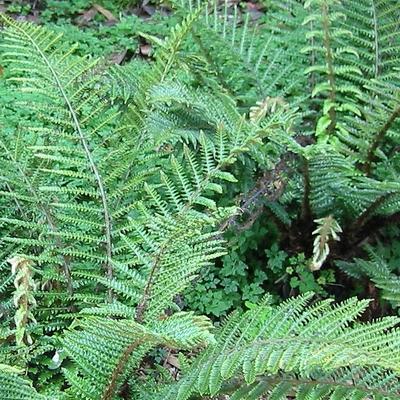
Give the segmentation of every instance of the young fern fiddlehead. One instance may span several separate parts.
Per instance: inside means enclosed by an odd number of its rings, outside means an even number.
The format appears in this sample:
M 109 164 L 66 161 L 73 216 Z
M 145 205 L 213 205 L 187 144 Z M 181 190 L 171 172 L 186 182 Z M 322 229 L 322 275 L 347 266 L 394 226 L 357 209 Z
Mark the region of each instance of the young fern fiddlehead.
M 329 243 L 330 240 L 340 241 L 339 235 L 342 231 L 341 227 L 336 220 L 332 216 L 328 216 L 328 217 L 315 220 L 318 225 L 317 229 L 313 231 L 313 234 L 316 235 L 314 242 L 313 251 L 313 257 L 309 268 L 313 271 L 316 271 L 320 269 L 327 258 L 330 252 Z

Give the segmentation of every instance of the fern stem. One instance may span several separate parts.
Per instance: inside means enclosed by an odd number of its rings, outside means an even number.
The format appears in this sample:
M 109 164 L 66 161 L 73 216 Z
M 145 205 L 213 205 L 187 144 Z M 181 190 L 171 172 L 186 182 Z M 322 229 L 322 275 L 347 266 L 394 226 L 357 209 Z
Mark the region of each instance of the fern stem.
M 303 198 L 302 202 L 301 217 L 300 217 L 303 222 L 309 225 L 312 219 L 312 214 L 310 204 L 310 200 L 311 186 L 309 170 L 309 164 L 308 160 L 304 157 L 303 168 L 303 173 L 304 191 Z
M 23 216 L 26 221 L 27 219 L 27 217 L 22 207 L 17 198 L 14 198 L 14 200 L 16 207 L 21 215 Z M 13 191 L 9 184 L 7 183 L 5 183 L 5 185 L 9 193 L 13 193 Z
M 123 372 L 128 361 L 130 356 L 134 350 L 146 340 L 146 336 L 142 338 L 137 340 L 128 346 L 120 358 L 112 374 L 110 382 L 100 400 L 112 400 L 117 386 L 117 381 L 119 377 Z
M 368 220 L 377 209 L 387 200 L 395 194 L 397 193 L 393 192 L 390 192 L 381 196 L 377 199 L 358 217 L 353 223 L 350 228 L 350 232 L 351 232 L 353 236 L 355 235 L 363 229 L 365 225 Z
M 312 93 L 316 85 L 316 77 L 314 72 L 312 72 L 309 76 L 309 82 L 311 91 Z M 316 55 L 314 50 L 312 50 L 310 54 L 310 65 L 313 66 L 315 65 L 316 61 Z M 310 40 L 310 43 L 311 45 L 313 49 L 315 45 L 315 38 L 312 36 Z M 314 21 L 311 21 L 310 24 L 311 31 L 312 30 L 314 29 Z
M 257 181 L 252 190 L 244 195 L 239 197 L 237 202 L 239 205 L 240 213 L 234 214 L 226 220 L 219 226 L 218 230 L 222 232 L 227 230 L 233 225 L 235 225 L 238 231 L 243 230 L 243 228 L 247 227 L 248 222 L 254 223 L 258 217 L 264 212 L 264 205 L 260 199 L 265 199 L 270 202 L 274 202 L 278 200 L 283 192 L 287 183 L 283 176 L 288 169 L 287 163 L 291 156 L 288 152 L 287 154 L 283 156 L 272 171 L 265 172 Z M 239 216 L 250 212 L 253 208 L 257 208 L 245 225 L 238 226 L 236 222 Z M 271 212 L 270 218 L 274 219 L 275 223 L 283 229 L 280 229 L 284 232 L 288 230 L 288 226 L 285 224 Z
M 356 235 L 350 243 L 351 247 L 353 247 L 358 244 L 363 242 L 371 236 L 371 233 L 376 232 L 388 226 L 395 226 L 400 224 L 400 211 L 391 215 L 387 216 L 378 215 L 371 218 L 365 223 L 363 229 L 356 232 Z M 355 255 L 353 254 L 350 256 L 352 257 Z
M 153 284 L 158 267 L 160 263 L 162 257 L 168 247 L 170 241 L 170 237 L 161 247 L 155 258 L 154 262 L 144 289 L 142 297 L 137 306 L 135 312 L 135 319 L 138 323 L 142 323 L 147 306 L 147 304 L 150 294 L 151 288 Z
M 106 191 L 102 181 L 102 179 L 91 152 L 87 141 L 80 125 L 79 120 L 71 103 L 65 91 L 57 73 L 46 56 L 35 41 L 25 30 L 20 28 L 17 24 L 13 25 L 15 29 L 16 29 L 26 37 L 43 60 L 49 70 L 64 101 L 67 107 L 79 137 L 87 159 L 96 181 L 101 199 L 103 211 L 106 242 L 106 259 L 105 268 L 108 279 L 111 279 L 113 275 L 113 271 L 111 263 L 112 251 L 111 217 L 108 208 L 108 203 Z M 112 298 L 112 292 L 110 289 L 109 294 L 109 302 Z
M 323 35 L 324 35 L 323 39 L 326 52 L 326 60 L 328 71 L 328 80 L 330 87 L 329 99 L 334 103 L 336 99 L 336 88 L 335 75 L 333 65 L 333 56 L 330 37 L 329 30 L 330 30 L 329 7 L 325 0 L 322 4 L 322 12 L 323 20 L 322 18 Z M 336 126 L 336 110 L 333 105 L 329 110 L 330 123 L 327 129 L 328 134 L 334 133 Z
M 375 136 L 375 137 L 369 148 L 367 155 L 366 161 L 363 167 L 363 169 L 368 176 L 371 172 L 372 164 L 375 158 L 375 152 L 388 131 L 396 120 L 396 119 L 400 117 L 400 106 L 396 108 L 388 119 Z
M 371 4 L 373 19 L 374 33 L 375 53 L 375 70 L 374 72 L 375 78 L 379 78 L 378 77 L 380 73 L 380 59 L 379 55 L 380 55 L 379 49 L 378 30 L 378 25 L 377 12 L 375 2 L 375 0 L 371 0 Z

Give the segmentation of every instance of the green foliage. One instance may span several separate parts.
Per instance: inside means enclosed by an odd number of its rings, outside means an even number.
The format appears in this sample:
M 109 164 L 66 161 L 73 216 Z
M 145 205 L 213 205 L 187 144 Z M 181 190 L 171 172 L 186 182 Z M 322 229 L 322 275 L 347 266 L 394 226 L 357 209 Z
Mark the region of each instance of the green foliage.
M 0 387 L 2 391 L 0 395 L 2 399 L 11 398 L 25 400 L 46 400 L 50 398 L 38 394 L 32 387 L 29 382 L 15 374 L 15 371 L 13 371 L 8 367 L 4 365 L 0 364 Z
M 305 258 L 304 254 L 301 253 L 296 256 L 289 258 L 288 262 L 289 266 L 286 268 L 286 272 L 290 278 L 289 284 L 291 288 L 297 290 L 301 293 L 313 292 L 319 295 L 327 296 L 328 292 L 324 289 L 327 285 L 335 283 L 335 275 L 333 269 L 325 269 L 320 272 L 318 277 L 310 268 L 310 261 Z
M 88 0 L 72 0 L 68 1 L 64 0 L 46 0 L 46 6 L 41 13 L 41 18 L 46 22 L 57 22 L 58 24 L 62 24 L 66 22 L 70 22 L 74 19 L 81 17 L 83 13 L 88 11 L 94 4 L 98 4 L 102 6 L 107 10 L 116 15 L 120 12 L 122 12 L 125 5 L 137 5 L 138 1 L 136 0 L 120 0 L 116 1 L 112 0 L 100 0 L 96 2 Z M 101 16 L 96 16 L 97 21 L 101 20 Z
M 370 247 L 366 247 L 366 250 L 369 256 L 369 260 L 356 258 L 353 262 L 338 261 L 337 265 L 348 274 L 359 279 L 367 276 L 381 292 L 381 298 L 388 301 L 395 309 L 400 306 L 400 281 L 397 274 L 396 268 L 397 266 L 390 267 L 388 260 L 385 259 L 383 255 L 379 254 Z
M 138 367 L 140 361 L 149 349 L 156 346 L 163 345 L 171 348 L 190 349 L 203 346 L 215 340 L 209 331 L 211 324 L 205 317 L 198 317 L 190 313 L 177 313 L 160 321 L 154 321 L 147 327 L 130 320 L 123 320 L 115 321 L 102 318 L 87 318 L 78 326 L 82 329 L 69 332 L 61 344 L 69 356 L 80 366 L 81 370 L 77 371 L 65 371 L 66 377 L 71 386 L 68 392 L 70 396 L 97 399 L 111 399 L 119 386 L 121 385 L 120 381 L 130 373 L 133 369 Z M 82 354 L 82 344 L 90 355 L 90 359 L 86 354 Z M 85 377 L 78 376 L 78 372 Z
M 262 238 L 268 231 L 258 223 L 250 230 L 243 231 L 239 237 L 235 238 L 234 236 L 229 239 L 229 254 L 224 255 L 219 262 L 202 272 L 201 277 L 185 295 L 185 301 L 190 308 L 198 310 L 209 315 L 220 316 L 233 309 L 241 308 L 245 301 L 256 302 L 261 299 L 264 292 L 262 285 L 268 278 L 264 267 L 256 257 L 258 244 Z M 245 258 L 248 253 L 248 259 Z
M 375 373 L 381 368 L 391 370 L 396 370 L 395 356 L 392 352 L 391 339 L 395 347 L 398 333 L 393 328 L 397 321 L 396 317 L 389 317 L 378 322 L 373 330 L 370 324 L 355 324 L 351 329 L 349 325 L 367 306 L 367 302 L 351 299 L 337 306 L 332 306 L 329 301 L 317 303 L 310 307 L 306 307 L 309 295 L 287 302 L 276 308 L 263 304 L 255 307 L 243 314 L 233 314 L 217 334 L 217 343 L 211 346 L 194 360 L 180 381 L 161 390 L 158 394 L 152 393 L 146 398 L 159 399 L 189 399 L 193 393 L 216 395 L 219 391 L 231 393 L 233 399 L 251 398 L 256 399 L 265 394 L 269 397 L 289 395 L 294 388 L 297 399 L 307 394 L 313 399 L 343 397 L 374 395 L 375 388 L 361 385 L 357 387 L 356 381 L 350 381 L 347 387 L 342 387 L 343 379 L 349 372 L 347 368 L 360 371 L 360 367 L 367 368 L 365 375 Z M 398 394 L 398 386 L 390 387 L 383 383 L 381 387 L 383 396 L 394 399 Z M 299 380 L 298 385 L 288 384 L 284 381 L 285 372 L 288 379 Z M 301 381 L 313 376 L 313 386 L 303 385 Z M 336 377 L 330 381 L 326 379 L 326 373 L 330 374 L 334 369 Z M 380 352 L 387 352 L 387 356 L 379 357 Z M 376 355 L 369 351 L 369 347 L 374 350 Z
M 196 399 L 227 395 L 234 399 L 395 399 L 400 397 L 400 342 L 397 317 L 391 315 L 399 303 L 398 248 L 399 230 L 386 228 L 398 222 L 400 202 L 399 161 L 399 64 L 398 3 L 392 0 L 338 1 L 269 1 L 261 18 L 255 23 L 242 9 L 227 2 L 173 1 L 173 17 L 157 16 L 148 23 L 125 14 L 112 26 L 103 25 L 103 16 L 97 15 L 84 30 L 70 25 L 90 4 L 80 1 L 51 3 L 42 16 L 48 27 L 21 22 L 2 15 L 0 98 L 0 166 L 0 254 L 0 399 Z M 144 40 L 152 46 L 151 58 L 129 60 Z M 128 50 L 126 63 L 110 66 L 110 52 Z M 350 290 L 364 297 L 375 297 L 373 302 L 350 297 Z M 201 313 L 225 319 L 215 323 Z M 114 14 L 119 8 L 104 3 Z

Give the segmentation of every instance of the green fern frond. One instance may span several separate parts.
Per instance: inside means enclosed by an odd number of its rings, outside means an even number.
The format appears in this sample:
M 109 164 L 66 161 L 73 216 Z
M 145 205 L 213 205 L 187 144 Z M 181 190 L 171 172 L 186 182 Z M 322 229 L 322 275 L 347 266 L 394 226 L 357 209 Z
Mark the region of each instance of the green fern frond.
M 207 5 L 203 14 L 193 27 L 193 37 L 205 64 L 205 68 L 215 73 L 215 82 L 229 94 L 237 96 L 241 102 L 247 107 L 268 96 L 285 97 L 289 93 L 295 93 L 297 88 L 303 83 L 304 78 L 296 68 L 295 56 L 299 60 L 300 55 L 296 51 L 302 36 L 296 32 L 289 29 L 285 31 L 285 38 L 273 31 L 278 24 L 265 27 L 252 22 L 250 13 L 242 13 L 236 5 L 231 6 L 227 0 L 220 5 L 216 0 Z M 193 1 L 180 1 L 181 11 L 191 6 Z M 294 14 L 301 12 L 301 7 L 296 7 Z M 206 78 L 206 84 L 210 84 L 210 78 Z M 270 18 L 274 18 L 275 14 L 271 13 Z M 290 42 L 291 46 L 286 45 Z
M 50 397 L 44 396 L 37 393 L 37 392 L 28 381 L 19 376 L 12 372 L 13 368 L 0 364 L 0 399 L 3 400 L 13 399 L 26 400 L 52 400 Z
M 366 275 L 375 284 L 377 288 L 381 290 L 382 298 L 387 300 L 395 307 L 400 307 L 400 279 L 396 274 L 392 272 L 384 258 L 380 256 L 369 247 L 367 247 L 370 260 L 365 260 L 356 258 L 351 262 L 337 261 L 337 265 L 348 274 L 351 276 L 360 278 Z
M 209 330 L 212 326 L 209 320 L 204 317 L 198 317 L 190 313 L 178 313 L 159 321 L 154 321 L 147 327 L 136 323 L 131 320 L 111 320 L 96 318 L 87 319 L 79 323 L 80 330 L 76 329 L 68 333 L 62 342 L 63 347 L 70 356 L 79 366 L 80 370 L 84 377 L 76 381 L 71 373 L 67 373 L 67 378 L 71 385 L 70 395 L 80 395 L 85 394 L 85 398 L 92 399 L 111 399 L 121 383 L 121 379 L 136 367 L 147 352 L 153 347 L 162 345 L 172 348 L 185 348 L 189 349 L 195 346 L 203 346 L 215 340 Z
M 310 74 L 313 84 L 312 96 L 323 96 L 324 101 L 323 114 L 317 123 L 316 134 L 320 142 L 330 140 L 336 148 L 338 140 L 332 139 L 337 132 L 345 134 L 348 130 L 344 122 L 347 113 L 360 115 L 358 104 L 352 98 L 361 95 L 361 90 L 352 82 L 357 82 L 357 77 L 362 75 L 361 69 L 354 65 L 353 59 L 359 58 L 355 47 L 342 45 L 352 35 L 351 31 L 341 28 L 340 21 L 346 18 L 346 14 L 339 1 L 312 0 L 305 3 L 305 7 L 310 9 L 311 13 L 305 17 L 303 24 L 309 27 L 307 35 L 310 45 L 304 48 L 303 52 L 310 54 L 315 62 L 305 70 L 305 74 Z
M 278 399 L 288 397 L 299 400 L 305 398 L 312 400 L 316 400 L 333 399 L 338 398 L 352 400 L 365 397 L 378 400 L 385 399 L 396 399 L 399 394 L 399 387 L 397 375 L 389 371 L 381 370 L 373 368 L 369 369 L 350 368 L 338 370 L 332 373 L 325 373 L 316 372 L 305 376 L 286 374 L 267 376 L 261 378 L 251 385 L 242 384 L 242 387 L 233 392 L 231 399 L 236 400 L 244 398 L 258 400 L 261 395 L 266 396 L 271 399 Z M 236 387 L 235 382 L 231 385 L 227 384 L 226 388 L 228 392 Z
M 275 393 L 279 393 L 279 385 L 287 385 L 282 394 L 287 393 L 297 386 L 294 381 L 289 387 L 283 375 L 280 382 L 279 373 L 294 373 L 297 377 L 306 376 L 311 377 L 316 369 L 323 374 L 340 376 L 339 371 L 346 373 L 346 369 L 371 368 L 381 367 L 383 371 L 397 370 L 396 361 L 388 359 L 390 353 L 394 358 L 399 357 L 396 343 L 398 334 L 394 328 L 397 323 L 396 317 L 389 317 L 371 324 L 351 324 L 367 307 L 368 302 L 352 299 L 334 307 L 329 300 L 307 306 L 310 296 L 291 300 L 276 308 L 263 305 L 258 306 L 242 315 L 233 316 L 226 324 L 217 337 L 217 344 L 209 347 L 194 361 L 189 370 L 179 381 L 157 394 L 152 394 L 148 398 L 179 399 L 188 399 L 196 393 L 213 395 L 227 393 L 223 390 L 235 383 L 238 376 L 242 377 L 243 388 L 237 391 L 237 398 L 258 386 L 265 379 L 272 379 L 277 386 Z M 257 399 L 270 388 L 263 386 L 262 390 L 255 390 L 253 398 Z M 309 382 L 311 386 L 304 385 L 299 391 L 305 393 L 315 385 L 319 384 L 317 377 L 315 383 Z M 325 386 L 321 383 L 321 389 L 329 392 L 338 389 L 334 384 Z M 347 396 L 359 389 L 355 383 L 348 386 Z M 363 389 L 363 394 L 374 393 L 366 384 Z
M 105 104 L 98 100 L 102 95 L 101 89 L 92 90 L 97 78 L 87 79 L 96 64 L 92 60 L 69 57 L 70 51 L 61 45 L 60 36 L 48 31 L 44 28 L 14 21 L 2 15 L 3 21 L 7 27 L 4 40 L 1 47 L 3 60 L 10 65 L 10 80 L 19 83 L 22 92 L 37 95 L 37 100 L 34 104 L 35 110 L 53 129 L 70 132 L 72 143 L 79 145 L 86 170 L 90 172 L 91 179 L 85 180 L 87 187 L 92 187 L 100 197 L 103 216 L 103 226 L 106 244 L 105 267 L 109 276 L 113 273 L 110 265 L 112 252 L 111 236 L 112 232 L 108 198 L 96 157 L 90 147 L 88 140 L 88 133 L 94 139 L 102 130 L 117 114 L 112 110 L 106 111 Z M 56 159 L 47 157 L 47 165 L 57 163 L 65 166 L 65 171 L 75 167 L 82 168 L 83 162 L 76 163 L 69 157 L 60 158 L 56 154 Z M 20 72 L 29 72 L 26 77 L 19 77 Z M 47 137 L 47 131 L 42 133 Z M 50 147 L 47 151 L 54 149 Z
M 393 4 L 389 1 L 363 0 L 359 1 L 349 0 L 344 0 L 343 4 L 346 11 L 347 19 L 344 23 L 347 29 L 351 30 L 353 33 L 351 40 L 357 47 L 360 57 L 360 61 L 356 64 L 365 73 L 364 78 L 388 78 L 393 72 L 393 67 L 399 64 L 400 60 L 397 55 L 398 51 L 398 22 L 396 19 L 400 9 L 398 4 Z

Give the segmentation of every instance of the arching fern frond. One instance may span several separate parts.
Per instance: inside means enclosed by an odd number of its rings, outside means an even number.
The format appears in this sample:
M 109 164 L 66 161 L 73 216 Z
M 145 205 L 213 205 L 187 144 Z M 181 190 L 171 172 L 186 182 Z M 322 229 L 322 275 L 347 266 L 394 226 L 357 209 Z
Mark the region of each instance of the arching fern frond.
M 141 360 L 150 349 L 159 346 L 167 346 L 171 348 L 190 349 L 197 346 L 201 347 L 213 341 L 213 337 L 210 332 L 211 324 L 207 318 L 196 316 L 192 313 L 177 313 L 160 321 L 155 320 L 149 326 L 143 326 L 131 320 L 111 320 L 96 318 L 85 319 L 78 325 L 79 329 L 71 330 L 62 341 L 63 347 L 71 358 L 79 365 L 80 372 L 83 376 L 78 377 L 74 372 L 66 371 L 66 376 L 71 385 L 67 393 L 71 396 L 82 397 L 95 400 L 111 400 L 126 376 L 138 367 Z
M 46 174 L 64 169 L 66 177 L 70 178 L 74 176 L 73 171 L 86 172 L 91 174 L 79 174 L 80 182 L 77 186 L 71 179 L 65 189 L 47 186 L 47 192 L 64 199 L 66 194 L 70 195 L 65 202 L 70 202 L 77 194 L 74 190 L 83 186 L 93 189 L 84 194 L 99 202 L 103 220 L 102 227 L 97 230 L 97 238 L 92 240 L 101 248 L 104 234 L 104 265 L 108 276 L 112 275 L 111 259 L 112 255 L 112 229 L 109 202 L 98 160 L 104 128 L 116 117 L 115 111 L 106 108 L 106 104 L 98 100 L 103 96 L 104 87 L 94 90 L 97 78 L 92 73 L 97 61 L 82 58 L 70 57 L 71 51 L 61 44 L 61 37 L 41 27 L 15 21 L 2 15 L 3 21 L 7 27 L 1 47 L 3 61 L 9 65 L 9 80 L 19 84 L 23 93 L 35 94 L 36 99 L 35 103 L 24 102 L 25 107 L 32 107 L 39 117 L 47 124 L 46 128 L 34 128 L 40 137 L 41 151 L 35 155 L 46 162 Z M 67 231 L 56 233 L 64 238 L 86 241 L 84 235 L 75 234 L 71 237 Z M 79 145 L 80 154 L 71 154 L 68 145 Z M 52 147 L 57 139 L 57 147 Z M 82 226 L 88 225 L 82 220 Z
M 398 17 L 400 14 L 400 4 L 387 0 L 381 1 L 377 0 L 343 0 L 343 4 L 347 19 L 342 24 L 348 29 L 354 33 L 350 40 L 357 49 L 360 57 L 358 62 L 355 60 L 357 67 L 361 69 L 364 73 L 364 79 L 379 78 L 386 80 L 393 77 L 393 67 L 399 66 L 400 60 L 398 55 L 399 45 L 399 30 Z
M 317 77 L 312 91 L 312 97 L 323 96 L 323 114 L 317 122 L 316 133 L 318 140 L 323 142 L 329 140 L 338 147 L 337 139 L 347 134 L 347 128 L 343 117 L 349 113 L 353 115 L 359 115 L 358 104 L 352 98 L 362 93 L 354 82 L 362 73 L 358 67 L 351 61 L 358 58 L 357 50 L 350 46 L 343 46 L 342 42 L 351 36 L 351 31 L 344 29 L 340 26 L 340 21 L 346 18 L 345 12 L 340 5 L 340 1 L 316 0 L 305 1 L 305 7 L 310 9 L 310 14 L 305 17 L 303 24 L 309 27 L 307 37 L 312 45 L 304 47 L 303 52 L 314 55 L 315 63 L 306 69 L 305 73 L 310 74 Z
M 364 276 L 368 277 L 375 284 L 377 288 L 381 290 L 382 298 L 387 300 L 395 307 L 400 307 L 400 279 L 395 272 L 392 271 L 384 258 L 376 253 L 371 247 L 367 247 L 366 249 L 369 255 L 369 260 L 359 259 L 361 258 L 355 258 L 353 262 L 337 261 L 337 265 L 350 276 L 360 278 Z
M 158 393 L 153 393 L 147 398 L 158 399 L 189 399 L 197 394 L 210 395 L 232 393 L 232 386 L 238 388 L 233 398 L 240 399 L 247 395 L 256 400 L 265 392 L 283 395 L 292 390 L 301 394 L 313 394 L 315 399 L 326 398 L 317 396 L 318 390 L 313 391 L 317 387 L 326 395 L 330 393 L 342 393 L 343 398 L 350 398 L 353 393 L 374 394 L 374 388 L 354 382 L 347 385 L 343 384 L 350 371 L 361 371 L 365 367 L 365 380 L 371 382 L 373 371 L 380 367 L 383 374 L 394 377 L 389 371 L 398 369 L 394 360 L 400 356 L 398 345 L 398 333 L 394 328 L 397 323 L 397 318 L 391 317 L 377 321 L 372 324 L 351 324 L 365 309 L 368 302 L 352 299 L 333 307 L 330 301 L 323 301 L 307 307 L 309 296 L 290 300 L 277 308 L 261 304 L 241 315 L 233 315 L 219 332 L 216 345 L 210 346 L 195 359 L 179 381 L 162 390 Z M 393 384 L 393 379 L 387 394 L 395 396 L 400 386 Z M 294 374 L 300 382 L 307 376 L 302 385 L 290 380 L 290 374 Z M 272 387 L 264 385 L 266 382 L 273 383 Z M 388 358 L 390 353 L 394 358 L 391 362 Z

